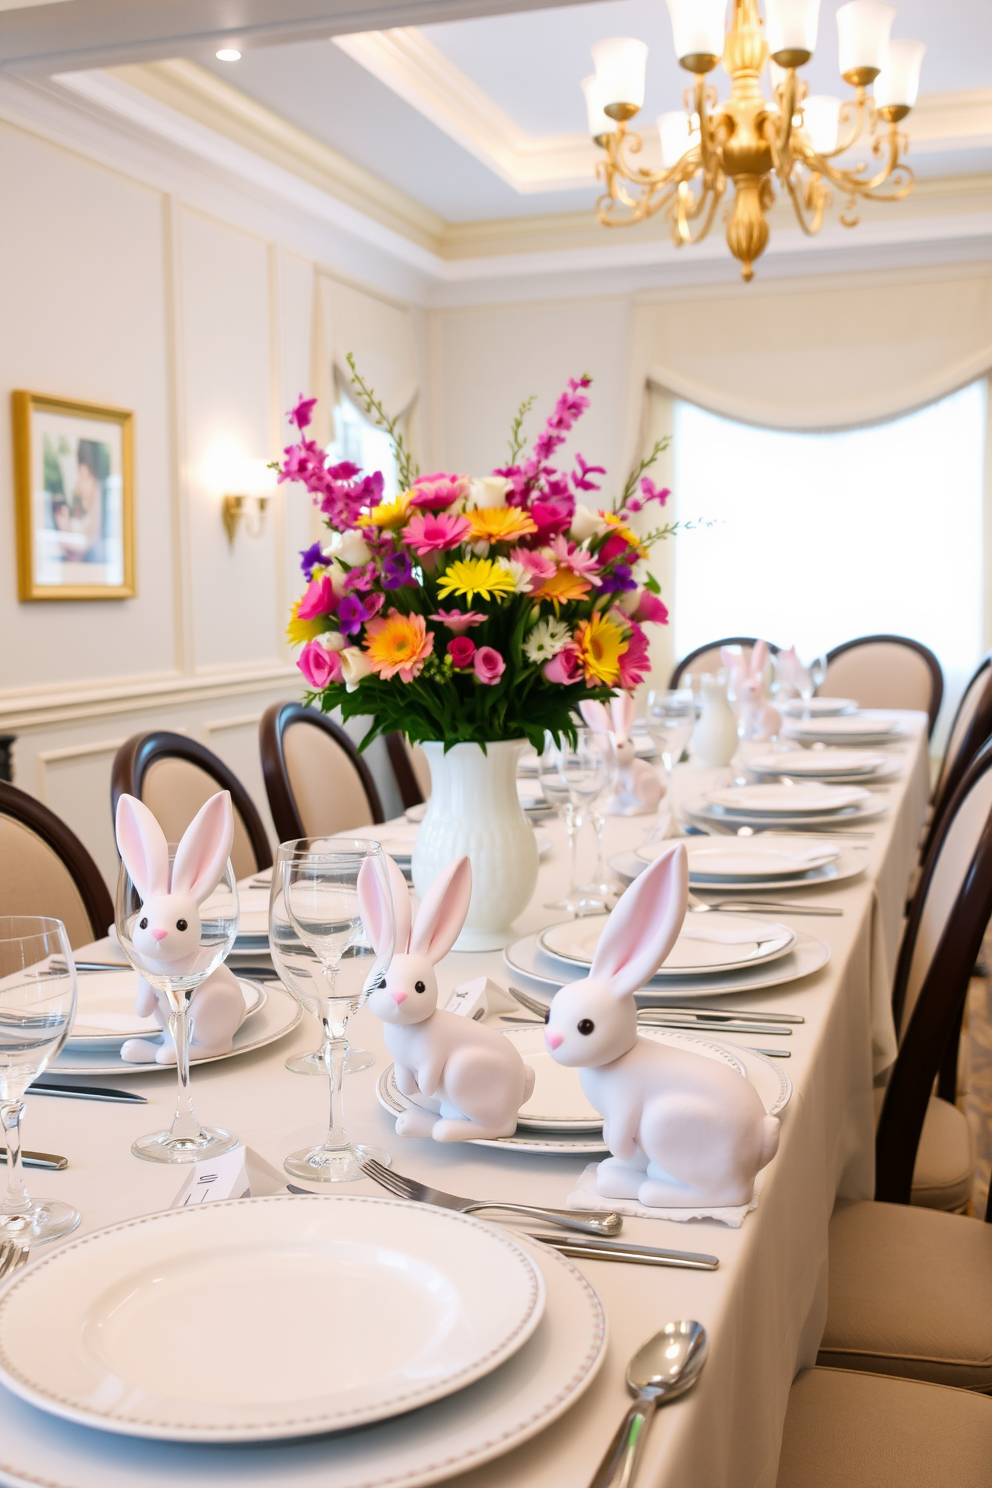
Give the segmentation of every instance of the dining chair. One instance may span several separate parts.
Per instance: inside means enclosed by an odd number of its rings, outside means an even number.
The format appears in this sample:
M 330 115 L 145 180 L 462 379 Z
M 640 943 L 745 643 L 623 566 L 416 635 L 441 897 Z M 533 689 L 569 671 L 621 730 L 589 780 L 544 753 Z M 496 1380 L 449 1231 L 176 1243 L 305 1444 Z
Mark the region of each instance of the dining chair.
M 686 673 L 713 673 L 724 667 L 721 655 L 722 648 L 728 646 L 737 646 L 751 648 L 758 642 L 756 637 L 732 636 L 711 642 L 697 648 L 679 661 L 673 671 L 668 685 L 670 690 L 676 690 L 680 685 L 682 676 Z M 773 654 L 777 654 L 781 647 L 769 642 L 769 651 Z
M 992 1460 L 992 1400 L 977 1393 L 911 1380 L 838 1369 L 813 1368 L 799 1373 L 790 1392 L 779 1461 L 777 1488 L 987 1488 Z
M 826 677 L 819 691 L 819 696 L 851 698 L 862 708 L 910 709 L 927 712 L 929 720 L 929 734 L 932 735 L 942 701 L 944 686 L 942 670 L 936 656 L 922 643 L 902 636 L 882 634 L 860 637 L 846 642 L 828 651 Z
M 272 817 L 281 843 L 305 836 L 329 835 L 383 822 L 384 816 L 378 791 L 368 768 L 347 732 L 325 714 L 294 701 L 270 706 L 263 715 L 260 726 L 260 746 L 263 774 Z
M 399 789 L 404 811 L 423 803 L 430 794 L 430 768 L 423 750 L 418 745 L 411 745 L 401 732 L 393 732 L 384 736 L 389 760 Z
M 8 783 L 0 781 L 0 904 L 5 914 L 43 916 L 60 919 L 65 926 L 72 949 L 105 936 L 114 919 L 114 905 L 98 867 L 80 840 L 58 816 L 29 794 Z
M 921 855 L 922 860 L 926 859 L 943 815 L 968 766 L 982 747 L 992 736 L 992 650 L 982 660 L 970 680 L 960 702 L 952 724 L 940 771 L 933 794 L 932 812 Z
M 169 842 L 178 842 L 199 808 L 218 790 L 229 790 L 234 810 L 234 841 L 230 858 L 238 880 L 271 866 L 273 859 L 268 836 L 259 813 L 244 785 L 218 756 L 197 741 L 177 733 L 163 730 L 134 734 L 118 750 L 112 767 L 111 806 L 115 817 L 118 799 L 124 792 L 142 800 L 156 816 Z

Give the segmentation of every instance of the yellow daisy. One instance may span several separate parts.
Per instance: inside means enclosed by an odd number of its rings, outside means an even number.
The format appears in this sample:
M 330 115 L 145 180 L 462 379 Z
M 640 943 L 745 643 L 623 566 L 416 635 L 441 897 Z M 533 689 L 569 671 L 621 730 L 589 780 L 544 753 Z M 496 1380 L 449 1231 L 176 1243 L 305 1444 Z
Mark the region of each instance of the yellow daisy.
M 495 598 L 500 600 L 515 591 L 515 577 L 492 559 L 474 557 L 453 561 L 439 579 L 438 592 L 440 600 L 454 595 L 465 598 L 471 603 L 474 595 L 478 594 L 485 599 Z
M 373 523 L 380 528 L 391 529 L 402 527 L 407 519 L 412 493 L 405 491 L 388 501 L 379 503 L 369 511 L 369 521 Z
M 517 543 L 521 537 L 538 532 L 537 526 L 529 514 L 515 508 L 503 507 L 473 510 L 466 513 L 470 526 L 470 541 L 480 541 Z
M 581 622 L 575 629 L 575 639 L 588 683 L 612 685 L 619 679 L 619 658 L 627 649 L 629 643 L 620 627 L 596 611 L 588 621 Z
M 287 627 L 286 634 L 290 644 L 296 645 L 311 641 L 329 628 L 327 615 L 321 615 L 311 619 L 298 619 L 298 612 L 299 606 L 302 600 L 302 596 L 293 603 L 291 610 L 291 617 Z

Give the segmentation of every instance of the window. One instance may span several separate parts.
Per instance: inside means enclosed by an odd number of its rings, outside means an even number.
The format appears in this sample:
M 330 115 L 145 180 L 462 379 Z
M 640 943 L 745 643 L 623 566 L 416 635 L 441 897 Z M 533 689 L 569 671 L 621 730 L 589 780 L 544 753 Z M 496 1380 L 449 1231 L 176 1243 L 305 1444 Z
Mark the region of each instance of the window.
M 369 421 L 344 393 L 340 391 L 335 409 L 335 439 L 326 447 L 333 462 L 349 460 L 368 473 L 381 470 L 384 477 L 384 498 L 388 499 L 398 493 L 397 467 L 388 435 Z
M 952 707 L 982 650 L 982 527 L 986 386 L 984 379 L 920 411 L 878 426 L 828 434 L 790 433 L 742 425 L 681 402 L 675 406 L 674 483 L 679 518 L 704 517 L 717 525 L 681 535 L 675 544 L 675 649 L 678 656 L 724 634 L 760 635 L 809 658 L 860 634 L 892 631 L 924 641 L 942 661 Z

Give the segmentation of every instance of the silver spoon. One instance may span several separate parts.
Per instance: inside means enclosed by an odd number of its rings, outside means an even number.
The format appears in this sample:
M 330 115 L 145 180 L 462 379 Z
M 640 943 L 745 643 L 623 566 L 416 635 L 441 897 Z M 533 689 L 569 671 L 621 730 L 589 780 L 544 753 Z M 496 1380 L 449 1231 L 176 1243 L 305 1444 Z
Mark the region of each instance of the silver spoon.
M 669 1323 L 642 1346 L 630 1361 L 626 1375 L 628 1389 L 637 1397 L 612 1442 L 588 1488 L 628 1488 L 633 1481 L 650 1421 L 657 1406 L 667 1403 L 690 1389 L 697 1379 L 705 1361 L 707 1349 L 707 1334 L 701 1324 L 691 1319 Z

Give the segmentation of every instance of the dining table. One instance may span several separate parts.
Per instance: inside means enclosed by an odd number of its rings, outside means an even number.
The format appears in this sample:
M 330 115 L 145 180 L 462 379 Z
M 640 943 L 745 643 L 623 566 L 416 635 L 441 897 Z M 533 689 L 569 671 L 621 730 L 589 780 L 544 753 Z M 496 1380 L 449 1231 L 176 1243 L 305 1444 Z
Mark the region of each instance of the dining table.
M 453 1488 L 585 1488 L 631 1400 L 624 1377 L 628 1360 L 646 1339 L 670 1320 L 696 1319 L 708 1334 L 708 1358 L 695 1388 L 660 1411 L 649 1433 L 637 1480 L 641 1488 L 774 1488 L 790 1387 L 797 1372 L 814 1364 L 826 1318 L 828 1225 L 836 1202 L 871 1198 L 874 1184 L 874 1089 L 897 1053 L 889 993 L 929 795 L 930 769 L 926 716 L 900 713 L 900 736 L 884 753 L 900 766 L 872 794 L 887 809 L 849 837 L 864 860 L 864 871 L 835 885 L 774 890 L 768 916 L 825 943 L 830 957 L 818 972 L 779 986 L 702 1000 L 704 1007 L 800 1015 L 787 1041 L 793 1097 L 782 1113 L 779 1151 L 762 1174 L 757 1205 L 736 1228 L 711 1218 L 680 1221 L 634 1216 L 624 1219 L 624 1237 L 641 1244 L 711 1253 L 720 1263 L 712 1272 L 576 1259 L 603 1304 L 609 1334 L 604 1364 L 577 1404 L 533 1438 L 478 1468 L 449 1477 Z M 176 1097 L 174 1069 L 136 1074 L 122 1063 L 119 1074 L 91 1080 L 144 1095 L 148 1104 L 133 1106 L 27 1095 L 26 1146 L 67 1155 L 65 1171 L 26 1174 L 30 1188 L 76 1205 L 83 1217 L 76 1236 L 171 1206 L 184 1179 L 184 1169 L 139 1161 L 130 1152 L 137 1136 L 170 1120 Z M 348 1027 L 351 1043 L 374 1053 L 374 1066 L 345 1077 L 346 1116 L 350 1138 L 386 1149 L 398 1171 L 457 1195 L 563 1207 L 589 1158 L 399 1137 L 375 1090 L 388 1059 L 379 1022 L 363 1008 Z M 286 1059 L 318 1044 L 318 1026 L 308 1015 L 285 1037 L 263 1049 L 192 1068 L 192 1087 L 200 1119 L 235 1132 L 281 1184 L 283 1157 L 320 1137 L 326 1121 L 326 1082 L 287 1071 Z M 0 1483 L 77 1488 L 44 1469 L 42 1447 L 47 1418 L 36 1410 L 38 1471 L 29 1479 L 31 1443 L 25 1441 L 24 1408 L 0 1386 Z M 553 816 L 539 823 L 552 845 L 541 860 L 535 892 L 515 927 L 522 936 L 564 918 L 548 905 L 562 896 L 570 870 L 564 822 Z M 515 983 L 500 951 L 450 953 L 438 968 L 441 1003 L 456 987 L 485 976 L 504 988 Z M 677 833 L 679 804 L 735 773 L 702 769 L 691 761 L 677 766 L 662 810 L 673 807 L 670 831 Z M 656 825 L 651 816 L 608 816 L 605 828 L 606 857 L 634 850 Z M 834 916 L 790 916 L 789 904 L 833 907 Z M 524 1234 L 529 1223 L 493 1214 L 488 1220 Z M 373 1195 L 382 1191 L 365 1178 L 345 1191 Z M 753 1036 L 727 1034 L 720 1042 L 755 1042 Z M 823 840 L 840 841 L 847 830 L 840 824 Z

